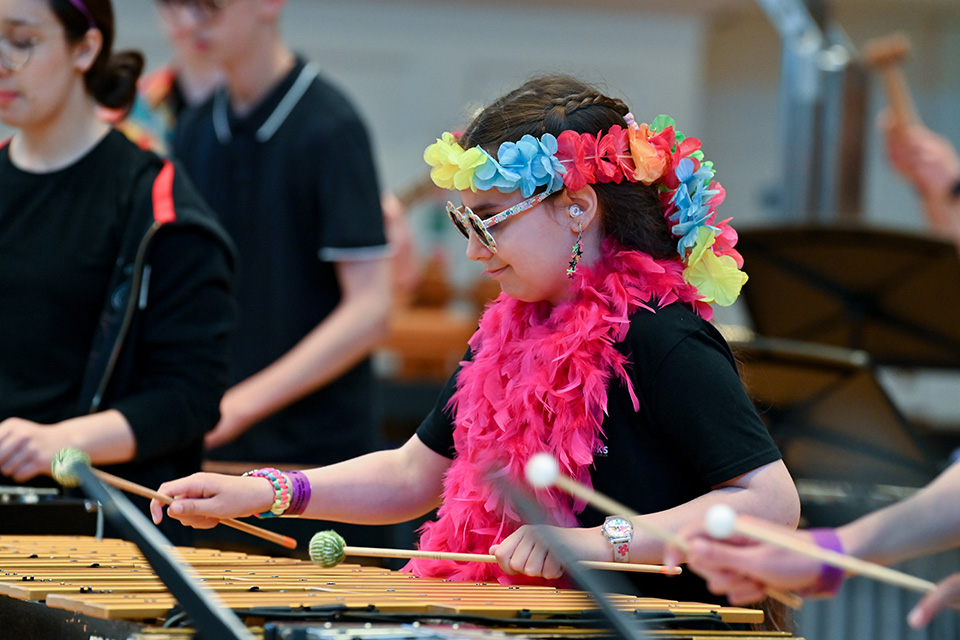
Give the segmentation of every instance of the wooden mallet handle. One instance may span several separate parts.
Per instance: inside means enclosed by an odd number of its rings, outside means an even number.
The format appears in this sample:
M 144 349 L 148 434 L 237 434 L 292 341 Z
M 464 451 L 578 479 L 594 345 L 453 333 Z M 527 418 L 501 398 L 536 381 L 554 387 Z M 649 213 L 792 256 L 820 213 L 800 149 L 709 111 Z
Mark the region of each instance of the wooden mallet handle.
M 544 474 L 541 480 L 549 478 L 550 483 L 571 495 L 580 498 L 597 509 L 609 515 L 619 515 L 630 518 L 635 518 L 639 514 L 609 497 L 564 475 L 557 469 L 556 473 Z M 665 543 L 670 544 L 685 552 L 688 547 L 687 543 L 671 532 L 641 518 L 632 520 L 638 529 L 642 530 L 652 537 Z M 800 609 L 803 604 L 802 598 L 794 594 L 774 589 L 768 589 L 764 592 L 770 597 L 793 609 Z M 528 465 L 528 479 L 531 470 Z
M 497 559 L 494 555 L 486 554 L 463 553 L 431 551 L 345 546 L 343 550 L 345 556 L 360 557 L 413 558 L 470 562 L 496 563 Z M 594 569 L 626 571 L 649 573 L 658 573 L 668 575 L 678 575 L 682 571 L 677 567 L 667 567 L 663 565 L 593 561 L 578 561 L 581 566 Z
M 863 46 L 863 60 L 880 73 L 894 120 L 897 126 L 903 127 L 920 122 L 913 101 L 905 76 L 899 66 L 909 53 L 911 44 L 905 34 L 899 32 L 891 35 L 873 40 Z
M 734 530 L 743 535 L 791 551 L 804 555 L 849 572 L 914 591 L 929 592 L 937 588 L 934 583 L 890 568 L 801 541 L 791 536 L 783 535 L 737 518 Z
M 101 470 L 91 467 L 94 474 L 103 482 L 127 492 L 147 498 L 156 500 L 165 505 L 171 505 L 174 500 L 170 497 L 143 486 Z M 297 547 L 297 542 L 294 538 L 279 534 L 236 519 L 224 519 L 219 521 L 225 525 L 284 547 L 293 550 Z

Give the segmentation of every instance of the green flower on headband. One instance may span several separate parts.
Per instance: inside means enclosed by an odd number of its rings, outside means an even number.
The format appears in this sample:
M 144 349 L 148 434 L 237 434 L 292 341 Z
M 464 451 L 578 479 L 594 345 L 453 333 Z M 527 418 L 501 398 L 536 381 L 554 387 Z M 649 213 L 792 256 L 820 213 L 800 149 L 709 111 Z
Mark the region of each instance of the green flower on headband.
M 474 182 L 474 175 L 476 168 L 484 164 L 488 158 L 478 146 L 465 151 L 458 143 L 451 133 L 447 132 L 437 141 L 426 148 L 423 156 L 426 163 L 432 167 L 430 175 L 435 184 L 442 188 L 448 189 L 463 190 L 469 188 L 475 191 Z
M 700 227 L 696 244 L 687 259 L 687 266 L 683 272 L 684 279 L 698 290 L 706 303 L 715 303 L 721 306 L 730 306 L 735 302 L 748 278 L 747 274 L 739 270 L 735 259 L 730 255 L 717 256 L 711 248 L 715 241 L 715 231 L 708 227 Z

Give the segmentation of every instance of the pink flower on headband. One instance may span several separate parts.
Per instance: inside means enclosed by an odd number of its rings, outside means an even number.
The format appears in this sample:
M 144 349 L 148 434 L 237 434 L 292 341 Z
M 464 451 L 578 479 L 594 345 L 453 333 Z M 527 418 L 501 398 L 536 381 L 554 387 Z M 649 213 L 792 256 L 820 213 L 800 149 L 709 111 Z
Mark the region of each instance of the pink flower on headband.
M 595 166 L 591 159 L 589 162 L 586 158 L 593 158 L 597 155 L 596 139 L 593 135 L 587 134 L 582 135 L 572 130 L 565 130 L 558 137 L 558 150 L 557 154 L 565 168 L 564 183 L 566 187 L 572 190 L 578 190 L 583 188 L 588 184 L 596 182 Z
M 596 161 L 598 182 L 609 182 L 620 183 L 625 174 L 630 175 L 634 173 L 632 158 L 628 151 L 628 136 L 627 131 L 618 125 L 613 125 L 605 136 L 602 132 L 597 135 L 597 148 Z
M 742 269 L 744 261 L 740 253 L 734 248 L 738 240 L 738 235 L 736 231 L 729 223 L 732 218 L 728 218 L 714 225 L 720 230 L 716 236 L 715 243 L 712 248 L 718 256 L 729 256 L 735 260 L 737 267 Z

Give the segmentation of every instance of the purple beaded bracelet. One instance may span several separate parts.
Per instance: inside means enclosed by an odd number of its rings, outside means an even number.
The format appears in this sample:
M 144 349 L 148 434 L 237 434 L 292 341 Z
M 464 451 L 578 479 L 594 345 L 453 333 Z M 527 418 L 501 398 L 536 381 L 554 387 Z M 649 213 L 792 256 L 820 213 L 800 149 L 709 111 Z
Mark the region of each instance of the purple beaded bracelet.
M 811 588 L 804 592 L 809 595 L 826 595 L 833 596 L 838 592 L 844 580 L 844 571 L 837 567 L 823 563 L 821 567 L 820 573 L 816 582 Z M 843 554 L 843 546 L 834 528 L 815 528 L 809 530 L 813 538 L 814 543 L 823 549 Z
M 292 497 L 290 505 L 286 511 L 286 515 L 301 515 L 305 510 L 310 500 L 312 489 L 310 481 L 302 471 L 296 470 L 286 473 L 292 482 Z

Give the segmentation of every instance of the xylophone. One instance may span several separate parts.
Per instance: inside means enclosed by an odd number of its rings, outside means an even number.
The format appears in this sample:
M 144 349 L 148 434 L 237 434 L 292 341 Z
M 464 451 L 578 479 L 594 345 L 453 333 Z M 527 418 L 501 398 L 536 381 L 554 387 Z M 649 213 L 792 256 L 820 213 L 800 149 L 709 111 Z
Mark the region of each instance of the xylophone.
M 358 612 L 367 617 L 380 615 L 397 626 L 397 615 L 410 622 L 418 616 L 426 620 L 469 621 L 491 630 L 502 625 L 514 626 L 511 635 L 535 623 L 540 635 L 544 624 L 562 628 L 595 608 L 587 593 L 549 587 L 456 583 L 355 564 L 323 569 L 307 561 L 206 549 L 179 547 L 177 551 L 193 568 L 198 580 L 218 593 L 221 600 L 253 625 L 276 618 L 333 619 L 343 622 L 343 612 Z M 29 638 L 33 640 L 81 638 L 159 638 L 164 621 L 169 621 L 177 604 L 134 545 L 126 541 L 75 536 L 0 536 L 0 638 Z M 786 632 L 730 631 L 727 625 L 762 624 L 762 610 L 682 602 L 617 594 L 611 596 L 617 607 L 653 621 L 662 618 L 670 622 L 656 634 L 692 637 L 769 639 L 792 637 Z M 562 635 L 578 635 L 567 627 Z M 710 629 L 692 633 L 691 628 Z

